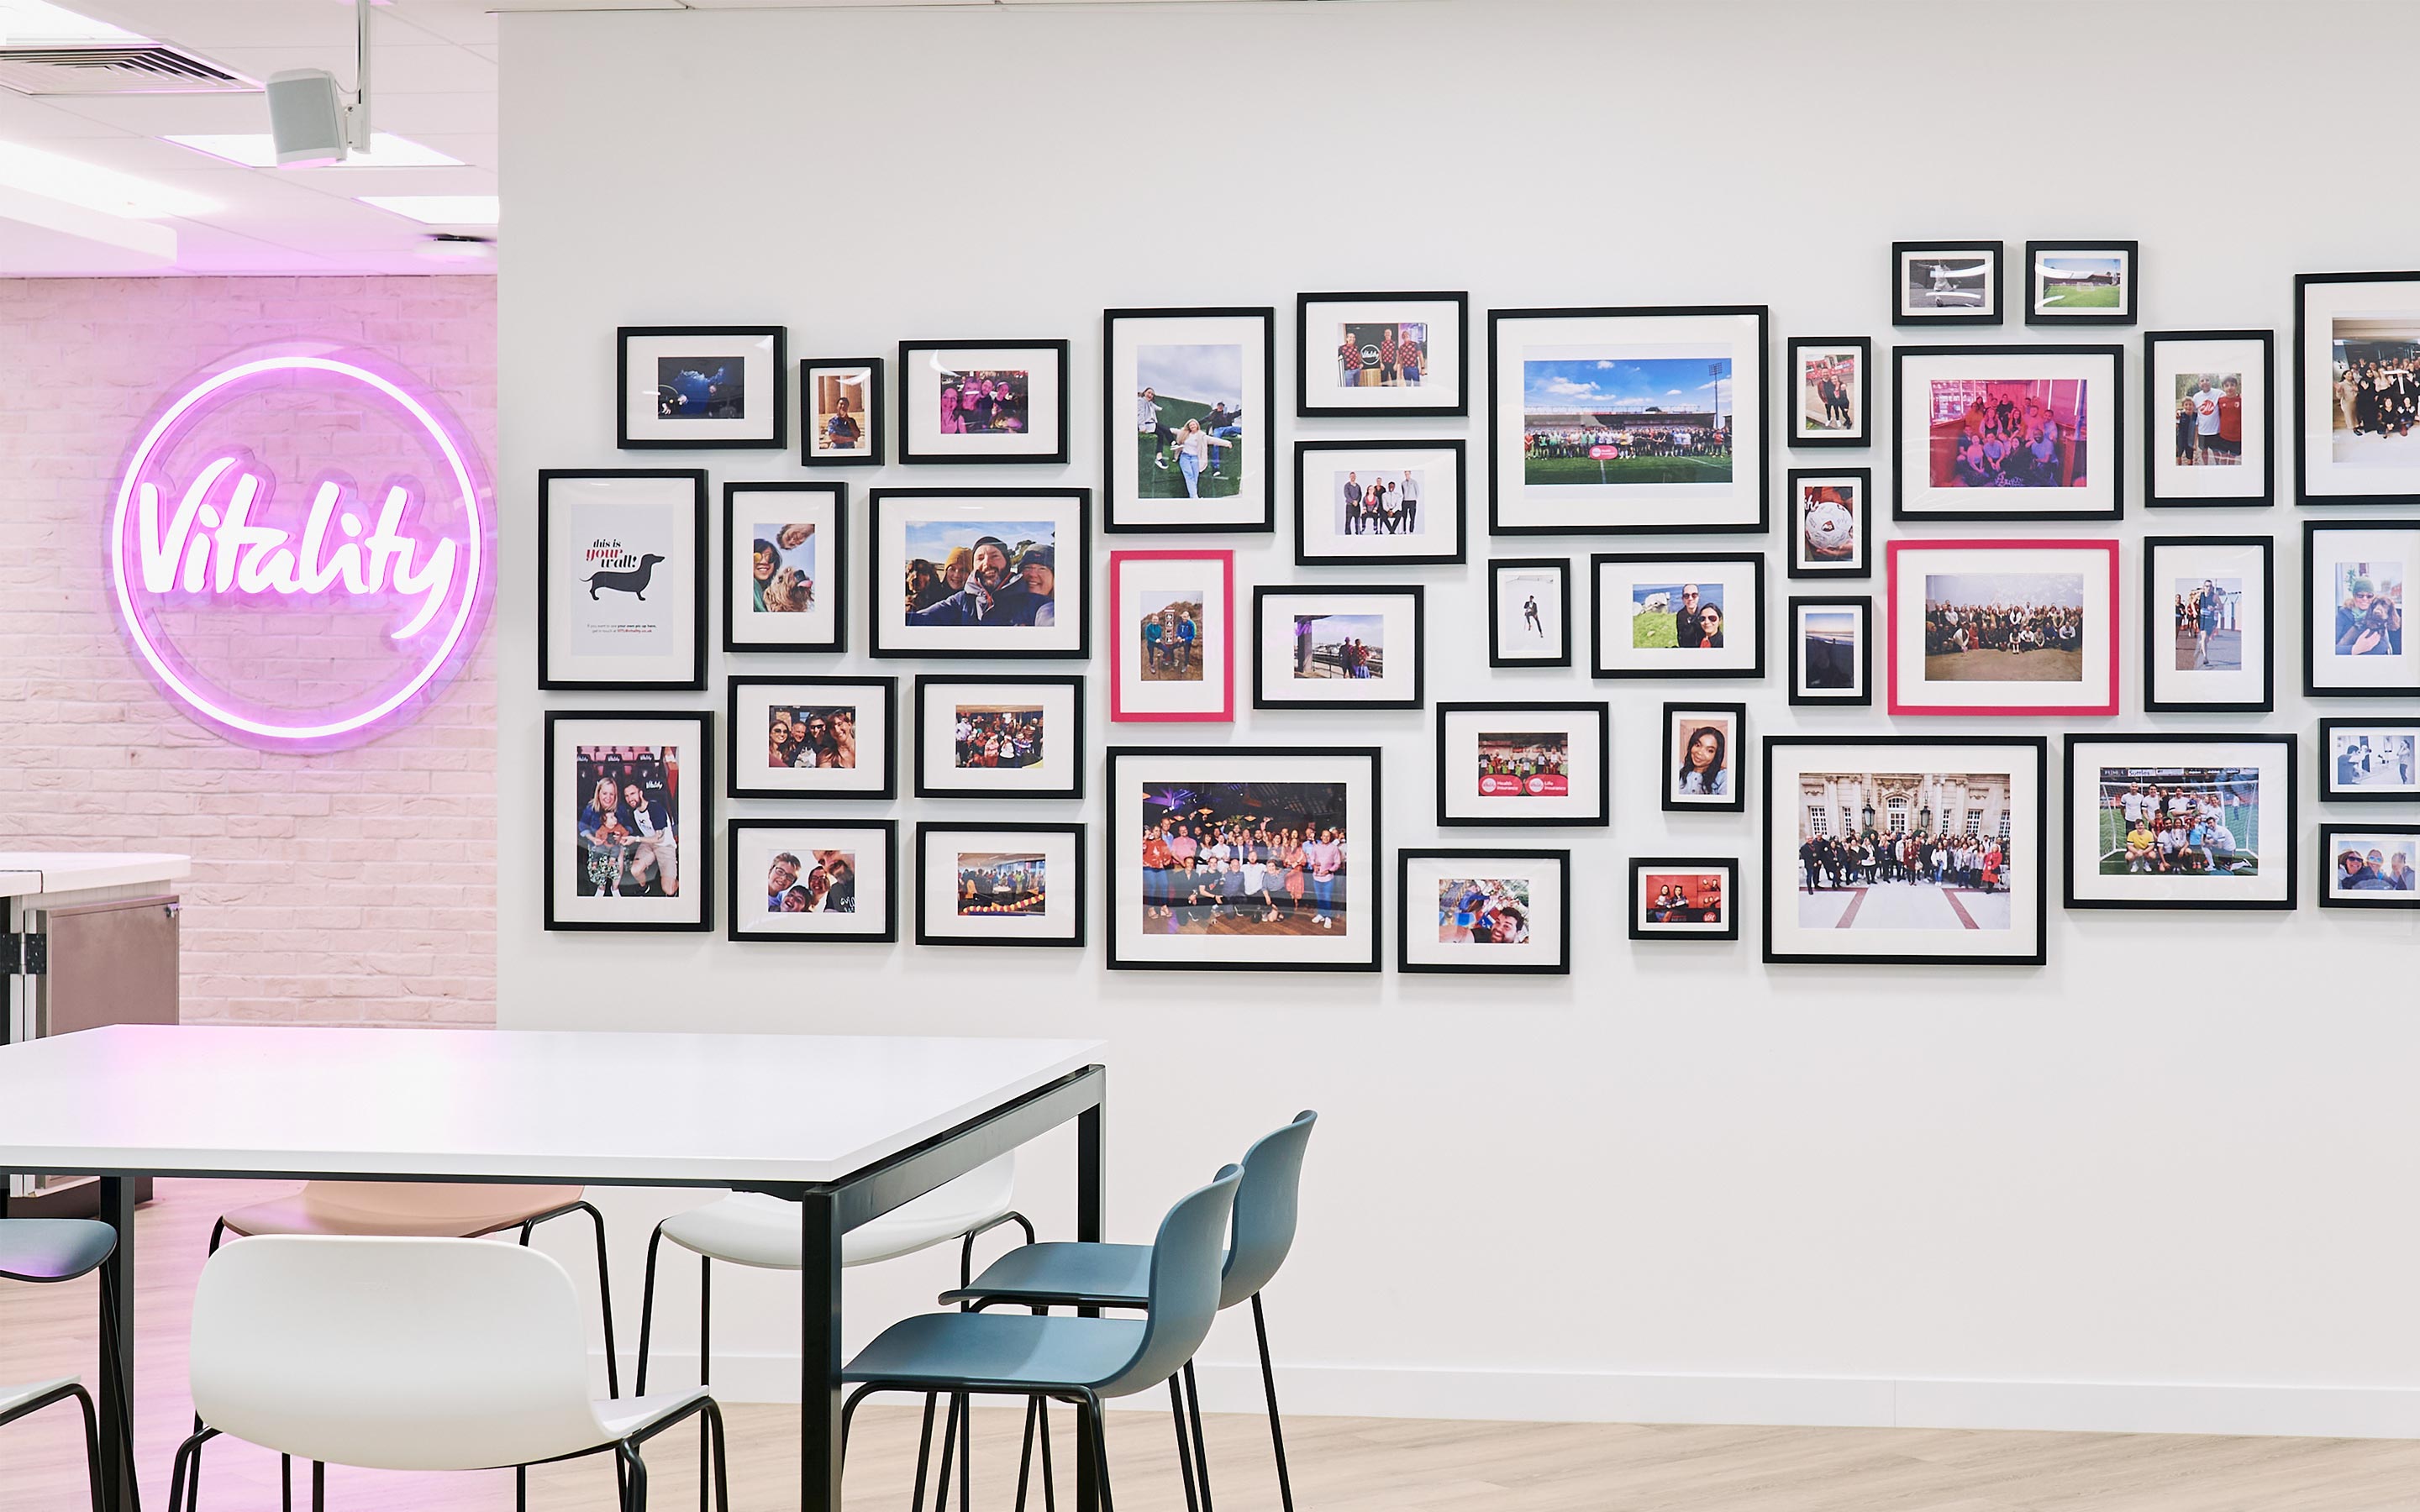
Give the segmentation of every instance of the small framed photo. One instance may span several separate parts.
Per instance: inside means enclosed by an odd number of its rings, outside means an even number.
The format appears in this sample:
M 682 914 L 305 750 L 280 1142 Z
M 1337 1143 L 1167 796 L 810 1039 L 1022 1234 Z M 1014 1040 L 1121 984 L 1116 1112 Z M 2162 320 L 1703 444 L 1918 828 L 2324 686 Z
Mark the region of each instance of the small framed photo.
M 1926 964 L 1950 963 L 2042 965 L 2047 933 L 2046 839 L 2047 748 L 2040 736 L 1789 736 L 1764 737 L 1764 961 L 1768 964 Z
M 1976 520 L 2118 519 L 2123 512 L 2123 348 L 2070 345 L 2037 347 L 1896 347 L 1893 350 L 1897 464 L 1894 470 L 1893 518 L 1903 520 L 1965 519 Z
M 1887 665 L 1888 710 L 1892 715 L 2038 716 L 2105 715 L 2118 713 L 2118 548 L 2115 540 L 1892 540 L 1886 549 L 1886 589 L 1891 625 Z
M 908 464 L 1064 464 L 1069 458 L 1068 376 L 1069 342 L 1043 339 L 987 342 L 902 341 L 899 345 L 900 462 Z
M 1788 378 L 1792 394 L 1787 445 L 1804 448 L 1861 448 L 1870 445 L 1871 342 L 1868 336 L 1844 337 L 1791 337 L 1788 342 Z
M 988 824 L 925 822 L 917 825 L 916 944 L 933 946 L 1014 946 L 1081 949 L 1085 942 L 1085 832 L 1078 824 L 992 822 Z
M 1407 293 L 1304 293 L 1296 296 L 1297 416 L 1305 418 L 1354 418 L 1369 414 L 1428 418 L 1460 417 L 1467 414 L 1468 295 L 1460 291 Z
M 1831 577 L 1864 578 L 1871 574 L 1869 555 L 1871 477 L 1869 470 L 1792 470 L 1788 472 L 1787 492 L 1793 527 L 1787 574 L 1793 579 Z
M 2420 799 L 2420 717 L 2324 718 L 2319 724 L 2320 799 L 2329 802 L 2411 802 Z
M 1789 702 L 1797 706 L 1869 706 L 1872 701 L 1873 600 L 1861 596 L 1792 596 L 1788 600 L 1789 666 Z
M 2420 497 L 2420 271 L 2298 274 L 2293 354 L 2294 410 L 2300 443 L 2294 450 L 2297 503 L 2394 505 Z
M 1610 725 L 1607 704 L 1597 702 L 1440 702 L 1435 709 L 1436 823 L 1441 826 L 1605 826 L 1609 823 Z
M 742 818 L 731 820 L 726 843 L 731 911 L 726 933 L 729 940 L 797 943 L 890 943 L 897 940 L 896 898 L 897 824 L 891 820 L 806 820 Z
M 1746 749 L 1745 703 L 1665 703 L 1664 708 L 1662 809 L 1667 811 L 1704 810 L 1740 812 L 1745 809 L 1745 779 L 1734 771 L 1738 752 Z
M 786 333 L 783 327 L 711 326 L 707 327 L 624 327 L 617 332 L 617 446 L 621 449 L 782 449 L 787 445 Z
M 1300 565 L 1429 564 L 1463 563 L 1466 557 L 1465 443 L 1459 440 L 1413 441 L 1297 441 L 1295 446 L 1295 561 Z
M 1420 586 L 1336 587 L 1258 585 L 1253 591 L 1255 709 L 1314 708 L 1418 709 L 1423 704 L 1423 590 Z
M 538 687 L 546 690 L 699 690 L 706 686 L 706 474 L 695 470 L 546 470 L 538 479 Z
M 1695 939 L 1737 941 L 1740 931 L 1734 904 L 1738 861 L 1732 857 L 1634 857 L 1629 861 L 1629 938 L 1635 941 Z
M 1264 532 L 1275 528 L 1274 309 L 1270 307 L 1197 307 L 1105 311 L 1105 530 L 1109 532 Z
M 2319 852 L 2323 872 L 2320 903 L 2323 907 L 2420 909 L 2420 892 L 2414 889 L 2420 879 L 2420 825 L 2322 825 L 2319 831 Z
M 1764 671 L 1762 615 L 1765 559 L 1761 553 L 1609 553 L 1591 557 L 1594 595 L 1592 673 L 1597 678 L 1761 678 Z
M 2002 284 L 2003 242 L 1991 240 L 1963 242 L 1903 241 L 1892 243 L 1891 295 L 1895 326 L 1976 326 L 2002 324 L 2004 316 Z
M 805 418 L 801 462 L 805 466 L 879 466 L 883 461 L 885 409 L 884 363 L 882 358 L 806 358 L 799 362 L 799 383 Z
M 872 571 L 871 655 L 876 657 L 950 657 L 1081 659 L 1088 656 L 1090 489 L 1054 488 L 874 489 L 869 495 Z M 1063 577 L 1056 569 L 1063 551 L 1071 568 Z
M 712 755 L 710 716 L 693 712 L 595 714 L 554 711 L 546 716 L 545 835 L 545 928 L 551 931 L 703 931 L 711 929 Z
M 800 797 L 889 799 L 896 797 L 897 679 L 883 677 L 732 676 L 728 683 L 726 733 L 730 748 L 727 795 L 734 798 L 786 798 Z
M 2071 908 L 2293 909 L 2297 904 L 2297 746 L 2294 734 L 2069 734 L 2065 742 L 2064 787 L 2070 806 L 2065 906 Z
M 2267 331 L 2150 332 L 2144 335 L 2145 503 L 2151 507 L 2271 506 L 2274 501 L 2274 460 L 2270 442 L 2273 407 L 2273 333 Z
M 1489 562 L 1490 667 L 1569 667 L 1572 663 L 1571 612 L 1569 595 L 1571 563 L 1568 558 L 1543 559 L 1494 559 Z
M 959 797 L 1074 799 L 1083 797 L 1085 691 L 1083 676 L 990 676 L 920 674 L 915 684 L 914 783 L 918 798 Z
M 2410 698 L 2420 694 L 2420 644 L 2407 633 L 2408 583 L 2420 560 L 2420 518 L 2390 521 L 2305 520 L 2304 548 L 2305 616 L 2304 654 L 2304 693 L 2310 697 Z
M 2128 326 L 2138 319 L 2139 243 L 2129 241 L 2029 241 L 2026 245 L 2027 291 L 2026 324 L 2037 326 Z
M 846 485 L 839 483 L 792 482 L 726 482 L 723 490 L 723 650 L 730 651 L 839 652 L 847 649 L 846 567 L 848 557 Z
M 1238 644 L 1234 621 L 1234 553 L 1227 550 L 1112 550 L 1109 559 L 1111 720 L 1226 722 L 1233 718 L 1234 659 Z
M 1545 849 L 1429 849 L 1398 852 L 1398 971 L 1404 973 L 1569 975 L 1572 914 L 1569 851 Z
M 2273 709 L 2273 540 L 2267 535 L 2147 538 L 2143 543 L 2144 708 L 2150 712 L 2266 712 Z

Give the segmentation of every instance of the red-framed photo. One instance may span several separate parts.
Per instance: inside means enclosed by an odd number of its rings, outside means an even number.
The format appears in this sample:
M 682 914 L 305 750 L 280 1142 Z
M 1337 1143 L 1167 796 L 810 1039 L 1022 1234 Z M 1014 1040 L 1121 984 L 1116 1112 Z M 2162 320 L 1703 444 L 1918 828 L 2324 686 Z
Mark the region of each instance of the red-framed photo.
M 1234 554 L 1230 550 L 1136 549 L 1109 553 L 1110 719 L 1119 722 L 1146 721 L 1232 722 L 1234 713 Z
M 2118 542 L 2106 539 L 1890 541 L 1886 549 L 1886 597 L 1889 604 L 1887 708 L 1891 715 L 1978 717 L 2108 715 L 2118 713 L 2120 599 Z

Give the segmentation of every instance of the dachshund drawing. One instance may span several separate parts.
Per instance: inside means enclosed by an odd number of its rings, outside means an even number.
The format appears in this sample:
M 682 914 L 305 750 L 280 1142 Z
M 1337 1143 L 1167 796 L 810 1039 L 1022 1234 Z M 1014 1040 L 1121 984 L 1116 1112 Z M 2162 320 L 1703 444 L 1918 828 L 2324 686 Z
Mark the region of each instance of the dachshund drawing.
M 638 566 L 631 570 L 600 572 L 588 577 L 592 600 L 597 599 L 599 587 L 632 593 L 640 602 L 644 602 L 644 593 L 650 582 L 653 565 L 665 560 L 661 555 L 646 554 L 641 557 Z

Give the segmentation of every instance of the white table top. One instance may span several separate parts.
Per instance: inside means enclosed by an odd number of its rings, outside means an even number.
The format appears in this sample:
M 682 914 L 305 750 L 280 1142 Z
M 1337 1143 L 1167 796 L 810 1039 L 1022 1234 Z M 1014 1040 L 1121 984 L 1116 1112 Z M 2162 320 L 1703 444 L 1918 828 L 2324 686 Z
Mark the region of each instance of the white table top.
M 162 1171 L 696 1182 L 814 1182 L 839 1179 L 1099 1059 L 1101 1041 L 1066 1040 L 117 1026 L 0 1047 L 0 1169 Z
M 175 853 L 96 853 L 0 852 L 0 898 L 175 880 L 191 874 L 191 857 Z

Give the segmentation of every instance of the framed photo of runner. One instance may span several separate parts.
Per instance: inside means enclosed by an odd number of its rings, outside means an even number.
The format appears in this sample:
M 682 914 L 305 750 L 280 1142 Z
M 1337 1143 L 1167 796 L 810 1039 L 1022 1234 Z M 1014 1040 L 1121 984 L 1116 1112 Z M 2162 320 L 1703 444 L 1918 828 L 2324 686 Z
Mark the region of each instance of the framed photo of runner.
M 988 824 L 927 822 L 917 825 L 916 944 L 933 946 L 1013 946 L 1081 949 L 1085 943 L 1085 830 L 1080 824 L 993 822 Z
M 839 652 L 846 650 L 848 536 L 845 484 L 834 482 L 726 482 L 723 490 L 723 651 L 728 652 L 780 651 Z
M 1796 706 L 1869 706 L 1872 703 L 1873 600 L 1860 596 L 1792 596 L 1787 606 L 1789 702 Z
M 1105 312 L 1104 530 L 1110 532 L 1263 532 L 1274 531 L 1276 496 L 1274 308 L 1266 306 L 1114 309 Z
M 2147 538 L 2143 543 L 2143 702 L 2147 712 L 2268 712 L 2273 708 L 2275 625 L 2272 537 L 2265 535 Z
M 1568 667 L 1572 665 L 1571 560 L 1565 558 L 1542 559 L 1492 559 L 1489 563 L 1490 628 L 1490 668 L 1526 667 Z
M 901 463 L 908 464 L 1064 464 L 1069 458 L 1068 375 L 1069 343 L 1063 339 L 996 341 L 900 341 L 898 347 Z
M 2069 908 L 2257 909 L 2291 910 L 2297 905 L 2297 742 L 2294 734 L 2187 734 L 2097 733 L 2066 736 L 2062 784 L 2070 806 L 2064 903 Z
M 1890 606 L 1887 671 L 1888 711 L 1891 715 L 2033 716 L 2108 715 L 2118 713 L 2118 546 L 2111 539 L 1893 540 L 1886 548 L 1886 596 Z
M 1978 241 L 1894 241 L 1891 253 L 1891 305 L 1895 326 L 1998 326 L 2005 318 L 2002 270 L 2004 244 L 1996 240 Z
M 728 680 L 726 730 L 730 751 L 726 795 L 735 798 L 837 798 L 891 799 L 896 796 L 897 681 L 890 677 L 734 676 Z
M 707 531 L 705 472 L 693 470 L 545 470 L 538 477 L 538 687 L 545 690 L 695 690 L 706 687 Z
M 2300 504 L 2395 505 L 2420 496 L 2420 271 L 2298 274 L 2293 354 L 2293 402 L 2299 443 L 2295 449 L 2296 501 Z
M 1893 394 L 1896 444 L 1893 517 L 1901 520 L 1973 520 L 2117 519 L 2122 516 L 2124 425 L 2122 347 L 2066 345 L 1993 347 L 1905 346 L 1893 347 Z
M 1552 849 L 1408 849 L 1398 853 L 1398 971 L 1405 974 L 1455 973 L 1569 976 L 1572 909 L 1569 882 L 1571 852 Z
M 621 449 L 782 449 L 787 445 L 786 329 L 776 326 L 710 326 L 706 327 L 624 327 L 617 331 L 617 446 Z
M 2026 242 L 2026 324 L 2036 326 L 2126 326 L 2137 323 L 2140 246 L 2136 241 L 2036 241 Z
M 2319 796 L 2322 801 L 2406 803 L 2420 800 L 2420 717 L 2322 718 L 2319 730 Z
M 1114 550 L 1109 555 L 1110 720 L 1232 722 L 1238 638 L 1234 623 L 1233 552 L 1226 550 Z
M 877 358 L 809 358 L 799 360 L 799 385 L 805 422 L 800 462 L 807 467 L 879 466 L 883 462 L 886 404 L 884 359 Z
M 2409 586 L 2415 568 L 2420 568 L 2420 518 L 2401 520 L 2305 520 L 2304 535 L 2304 672 L 2306 697 L 2409 698 L 2420 695 L 2420 643 L 2409 633 Z
M 1745 781 L 1739 761 L 1747 748 L 1745 703 L 1665 703 L 1664 708 L 1662 809 L 1667 811 L 1744 812 Z
M 1764 671 L 1763 609 L 1765 558 L 1763 553 L 1602 553 L 1590 558 L 1594 597 L 1592 674 L 1598 678 L 1761 678 Z
M 1466 291 L 1406 293 L 1302 293 L 1296 298 L 1297 416 L 1304 418 L 1353 418 L 1368 414 L 1415 418 L 1449 418 L 1467 415 L 1468 296 Z
M 729 940 L 791 943 L 892 943 L 897 940 L 897 823 L 887 819 L 812 820 L 742 818 L 731 820 L 726 843 L 731 912 L 726 933 Z
M 873 582 L 870 616 L 872 656 L 1083 660 L 1088 655 L 1090 489 L 1048 488 L 874 489 L 868 498 Z
M 1628 864 L 1629 938 L 1635 941 L 1695 939 L 1736 942 L 1740 934 L 1735 904 L 1738 863 L 1735 857 L 1633 857 Z
M 1263 585 L 1253 588 L 1254 709 L 1319 708 L 1418 709 L 1423 704 L 1423 589 L 1419 587 Z
M 1552 825 L 1600 828 L 1609 825 L 1610 725 L 1607 704 L 1597 702 L 1439 702 L 1435 707 L 1436 823 L 1442 827 Z
M 1295 446 L 1295 563 L 1302 565 L 1459 564 L 1466 561 L 1465 443 L 1458 440 L 1406 441 L 1298 440 Z
M 1843 337 L 1791 337 L 1787 344 L 1791 400 L 1786 444 L 1794 448 L 1863 448 L 1871 444 L 1871 340 L 1867 336 Z
M 2273 333 L 2268 331 L 2148 332 L 2144 337 L 2145 503 L 2150 507 L 2272 506 L 2274 502 L 2274 456 L 2271 442 L 2273 408 Z
M 711 864 L 713 760 L 710 716 L 703 713 L 597 713 L 553 711 L 546 716 L 544 928 L 552 931 L 705 931 L 712 928 Z
M 1871 476 L 1869 469 L 1792 469 L 1787 475 L 1787 496 L 1792 527 L 1787 575 L 1794 579 L 1833 577 L 1862 578 L 1870 576 Z
M 2318 848 L 2322 869 L 2320 906 L 2335 908 L 2420 908 L 2420 890 L 2415 890 L 2415 877 L 2420 877 L 2420 825 L 2406 824 L 2320 826 Z
M 1763 960 L 1768 964 L 1926 964 L 1947 963 L 2042 965 L 2046 960 L 2046 742 L 2039 735 L 1856 736 L 1787 735 L 1763 738 Z
M 918 798 L 955 797 L 1081 799 L 1085 788 L 1085 692 L 1083 676 L 996 676 L 920 674 L 915 682 L 914 784 Z

